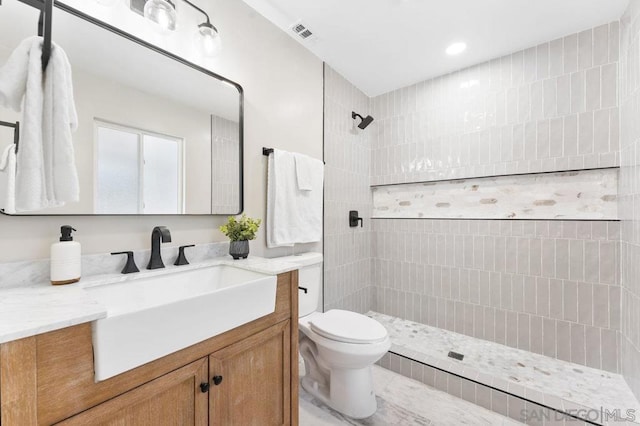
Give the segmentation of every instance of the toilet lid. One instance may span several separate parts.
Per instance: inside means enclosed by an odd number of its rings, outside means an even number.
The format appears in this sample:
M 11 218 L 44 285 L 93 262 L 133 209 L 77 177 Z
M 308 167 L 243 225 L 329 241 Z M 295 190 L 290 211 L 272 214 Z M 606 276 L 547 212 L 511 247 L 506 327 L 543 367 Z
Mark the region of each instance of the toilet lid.
M 385 340 L 387 336 L 387 330 L 378 322 L 364 315 L 353 312 L 335 309 L 314 317 L 310 322 L 310 326 L 311 330 L 320 335 L 331 340 L 349 343 L 376 343 Z

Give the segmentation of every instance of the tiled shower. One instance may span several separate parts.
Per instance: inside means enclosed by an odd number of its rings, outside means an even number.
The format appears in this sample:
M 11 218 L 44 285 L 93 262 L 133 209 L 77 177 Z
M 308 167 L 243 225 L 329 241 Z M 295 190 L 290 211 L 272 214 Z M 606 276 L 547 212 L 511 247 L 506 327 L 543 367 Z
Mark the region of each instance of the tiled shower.
M 638 202 L 640 139 L 638 91 L 640 84 L 639 33 L 640 1 L 633 0 L 622 20 L 572 34 L 481 64 L 370 98 L 325 64 L 325 159 L 327 166 L 325 197 L 325 309 L 340 308 L 382 314 L 572 363 L 623 377 L 637 398 L 640 394 L 640 245 Z M 479 202 L 492 205 L 490 210 L 457 209 L 454 215 L 447 209 L 467 193 L 439 191 L 437 207 L 422 209 L 436 193 L 432 186 L 458 185 L 472 191 L 502 191 L 505 177 L 515 186 L 502 198 L 484 198 Z M 448 374 L 447 369 L 398 352 L 382 362 L 426 383 L 427 368 Z M 511 383 L 484 388 L 486 381 L 471 378 L 469 383 L 495 395 L 494 410 L 507 413 L 506 400 L 518 394 L 507 391 Z M 371 114 L 376 120 L 367 130 L 358 130 L 350 119 L 350 111 Z M 347 212 L 356 208 L 365 219 L 363 228 L 347 228 Z M 568 195 L 566 178 L 593 189 Z M 459 397 L 466 378 L 455 372 L 449 376 Z M 518 403 L 557 408 L 525 395 Z M 391 193 L 385 198 L 372 195 L 380 190 Z M 531 206 L 521 200 L 534 192 Z M 527 186 L 527 179 L 541 187 Z
M 640 99 L 640 68 L 638 64 L 640 43 L 640 2 L 633 0 L 621 21 L 620 103 L 621 111 L 621 137 L 620 200 L 619 205 L 621 224 L 621 288 L 622 310 L 621 351 L 622 373 L 637 397 L 640 397 L 640 265 L 638 261 L 640 254 L 640 211 L 638 201 L 640 201 L 640 170 L 638 166 L 640 158 L 640 130 L 638 126 L 640 111 L 638 100 Z

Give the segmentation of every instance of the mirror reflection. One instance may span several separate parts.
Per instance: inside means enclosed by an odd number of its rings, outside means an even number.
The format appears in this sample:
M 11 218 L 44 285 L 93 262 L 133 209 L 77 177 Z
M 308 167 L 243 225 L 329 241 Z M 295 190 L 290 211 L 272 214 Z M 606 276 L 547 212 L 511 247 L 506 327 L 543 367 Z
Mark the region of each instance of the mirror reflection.
M 52 215 L 65 214 L 235 214 L 241 210 L 242 95 L 238 86 L 201 69 L 182 62 L 62 10 L 55 8 L 53 16 L 53 41 L 65 50 L 72 67 L 75 103 L 78 116 L 78 129 L 73 135 L 76 164 L 80 183 L 80 200 L 60 207 L 23 213 Z M 13 50 L 22 40 L 35 34 L 38 18 L 37 10 L 16 1 L 4 3 L 0 15 L 0 64 L 4 64 Z M 0 121 L 21 122 L 22 114 L 0 106 Z M 0 126 L 0 152 L 13 141 L 13 129 Z M 0 196 L 5 190 L 5 176 L 0 172 Z

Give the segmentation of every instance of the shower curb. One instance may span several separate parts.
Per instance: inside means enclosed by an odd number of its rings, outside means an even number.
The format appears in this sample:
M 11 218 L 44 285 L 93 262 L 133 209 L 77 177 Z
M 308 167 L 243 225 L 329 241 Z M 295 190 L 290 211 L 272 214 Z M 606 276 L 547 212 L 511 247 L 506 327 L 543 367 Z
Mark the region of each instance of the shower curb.
M 392 348 L 377 364 L 385 368 L 409 378 L 413 379 L 439 390 L 520 422 L 533 425 L 554 424 L 571 426 L 577 424 L 600 425 L 604 426 L 615 425 L 634 425 L 638 423 L 618 420 L 602 420 L 605 416 L 604 412 L 586 407 L 557 398 L 547 401 L 531 398 L 519 393 L 511 392 L 503 386 L 494 386 L 463 375 L 458 372 L 450 371 L 439 366 L 416 360 L 408 356 L 395 352 Z

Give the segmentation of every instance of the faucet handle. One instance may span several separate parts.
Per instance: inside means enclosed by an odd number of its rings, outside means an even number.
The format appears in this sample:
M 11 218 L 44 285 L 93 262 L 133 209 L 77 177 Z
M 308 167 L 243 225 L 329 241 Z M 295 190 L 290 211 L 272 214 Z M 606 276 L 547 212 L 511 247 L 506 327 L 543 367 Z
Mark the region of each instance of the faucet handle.
M 186 265 L 190 264 L 186 258 L 184 251 L 185 248 L 193 247 L 196 245 L 193 244 L 189 245 L 179 246 L 179 253 L 174 264 L 177 266 Z
M 121 273 L 124 274 L 135 273 L 140 271 L 135 263 L 135 262 L 133 254 L 133 251 L 126 251 L 122 252 L 114 252 L 110 254 L 113 255 L 118 255 L 125 254 L 127 255 L 127 259 L 125 267 L 122 269 Z

